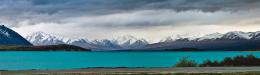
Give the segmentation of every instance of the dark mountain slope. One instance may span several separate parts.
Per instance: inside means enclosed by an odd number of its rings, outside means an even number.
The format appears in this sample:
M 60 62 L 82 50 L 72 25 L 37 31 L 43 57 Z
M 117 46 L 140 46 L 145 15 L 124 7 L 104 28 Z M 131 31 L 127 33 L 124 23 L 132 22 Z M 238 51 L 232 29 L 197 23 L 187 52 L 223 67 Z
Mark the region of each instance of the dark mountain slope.
M 15 45 L 28 46 L 32 46 L 32 44 L 25 39 L 20 35 L 14 31 L 4 26 L 5 25 L 0 25 L 0 45 Z

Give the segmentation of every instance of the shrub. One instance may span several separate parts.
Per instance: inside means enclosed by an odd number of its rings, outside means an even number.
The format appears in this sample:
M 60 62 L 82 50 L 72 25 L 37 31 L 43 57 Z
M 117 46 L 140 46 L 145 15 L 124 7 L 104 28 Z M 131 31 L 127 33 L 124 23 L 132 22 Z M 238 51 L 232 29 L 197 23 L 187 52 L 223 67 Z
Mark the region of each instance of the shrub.
M 179 67 L 196 67 L 198 65 L 195 61 L 191 60 L 187 60 L 189 59 L 185 57 L 186 58 L 183 58 L 174 66 Z
M 260 66 L 260 58 L 258 58 L 253 55 L 242 56 L 240 55 L 241 56 L 236 56 L 232 58 L 231 57 L 227 57 L 222 61 L 219 62 L 215 61 L 211 62 L 213 61 L 208 60 L 201 64 L 199 65 L 203 67 L 208 67 L 223 66 Z

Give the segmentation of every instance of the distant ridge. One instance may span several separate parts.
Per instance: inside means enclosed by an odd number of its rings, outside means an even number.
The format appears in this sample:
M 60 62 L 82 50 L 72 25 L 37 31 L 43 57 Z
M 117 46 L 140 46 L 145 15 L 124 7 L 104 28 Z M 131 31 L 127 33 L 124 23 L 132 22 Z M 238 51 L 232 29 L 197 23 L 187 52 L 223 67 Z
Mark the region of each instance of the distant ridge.
M 77 38 L 75 39 L 63 37 L 59 35 L 56 35 L 43 32 L 39 31 L 40 32 L 35 32 L 27 36 L 26 35 L 26 39 L 32 43 L 32 44 L 37 46 L 38 45 L 50 45 L 67 44 L 77 46 L 89 49 L 102 50 L 115 50 L 132 49 L 137 49 L 142 48 L 148 44 L 148 42 L 146 40 L 137 38 L 133 36 L 130 35 L 118 37 L 114 39 L 107 39 L 95 40 L 89 41 L 88 39 L 82 38 Z
M 260 31 L 252 32 L 233 31 L 223 34 L 217 33 L 215 33 L 202 36 L 186 37 L 182 37 L 178 36 L 177 38 L 173 36 L 174 37 L 168 37 L 167 39 L 157 43 L 147 45 L 145 49 L 166 50 L 182 51 L 184 49 L 191 49 L 195 50 L 195 49 L 203 51 L 217 51 L 215 50 L 222 51 L 260 51 Z
M 1 47 L 0 45 L 0 51 L 92 51 L 89 49 L 87 49 L 76 46 L 64 44 L 59 44 L 61 45 L 51 45 L 37 46 L 5 46 Z
M 27 36 L 27 39 L 32 43 L 36 45 L 47 45 L 66 44 L 73 45 L 81 47 L 88 49 L 97 50 L 149 50 L 181 50 L 185 49 L 200 50 L 248 50 L 260 50 L 260 31 L 252 32 L 233 31 L 222 34 L 223 33 L 215 33 L 203 35 L 184 35 L 170 36 L 163 39 L 159 42 L 155 43 L 148 43 L 145 39 L 141 39 L 135 38 L 136 37 L 130 35 L 116 38 L 117 39 L 108 39 L 94 40 L 90 41 L 87 39 L 80 38 L 76 39 L 72 39 L 66 38 L 51 34 L 47 34 L 43 32 L 37 32 Z
M 28 46 L 32 46 L 32 44 L 25 39 L 20 35 L 14 31 L 10 29 L 3 25 L 0 25 L 0 45 L 13 45 Z
M 208 41 L 212 40 L 210 41 L 217 40 L 260 40 L 260 31 L 253 32 L 249 32 L 235 31 L 231 31 L 224 34 L 218 33 L 207 34 L 202 36 L 190 35 L 189 36 L 185 35 L 169 36 L 161 40 L 160 42 L 169 42 L 184 41 Z

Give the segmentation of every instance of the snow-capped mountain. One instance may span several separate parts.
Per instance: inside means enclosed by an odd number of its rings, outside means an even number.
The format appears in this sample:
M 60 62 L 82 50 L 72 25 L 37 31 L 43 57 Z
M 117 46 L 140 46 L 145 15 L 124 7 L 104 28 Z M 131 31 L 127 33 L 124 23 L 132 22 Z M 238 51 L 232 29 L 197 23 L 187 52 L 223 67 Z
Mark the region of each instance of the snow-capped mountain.
M 86 39 L 78 38 L 80 39 L 70 39 L 65 43 L 68 44 L 73 45 L 85 48 L 90 49 L 88 48 L 92 48 L 92 47 L 90 43 L 91 42 Z
M 260 31 L 254 32 L 248 32 L 236 31 L 232 31 L 224 34 L 218 33 L 208 34 L 198 37 L 197 36 L 193 37 L 187 37 L 187 36 L 179 38 L 173 37 L 166 37 L 166 41 L 164 38 L 162 42 L 151 44 L 150 43 L 147 47 L 146 45 L 146 49 L 176 49 L 189 48 L 207 50 L 245 50 L 251 50 L 260 49 Z M 193 39 L 190 39 L 191 38 Z
M 121 49 L 121 47 L 115 43 L 115 42 L 108 39 L 103 39 L 101 40 L 95 40 L 91 41 L 91 45 L 95 46 L 95 49 L 102 49 L 100 50 L 107 49 L 112 50 Z
M 32 43 L 34 45 L 53 45 L 64 44 L 68 44 L 78 46 L 85 48 L 91 48 L 90 42 L 86 39 L 79 38 L 77 39 L 67 38 L 59 35 L 49 34 L 51 33 L 39 32 L 35 32 L 31 34 L 27 36 L 26 35 L 26 39 Z
M 135 48 L 139 48 L 143 47 L 148 44 L 150 44 L 144 39 L 139 39 L 135 37 L 130 35 L 125 35 L 127 36 L 122 36 L 112 40 L 114 41 L 114 42 L 121 47 L 126 49 Z
M 0 45 L 18 45 L 27 46 L 31 46 L 33 45 L 17 33 L 14 31 L 8 28 L 3 25 L 0 25 Z
M 233 40 L 248 40 L 252 38 L 252 36 L 251 35 L 255 32 L 248 32 L 236 31 L 232 31 L 234 32 L 229 32 L 225 34 L 221 37 L 222 39 Z
M 260 31 L 259 31 L 252 33 L 250 36 L 252 40 L 260 40 Z
M 219 39 L 224 40 L 260 40 L 260 31 L 253 32 L 249 32 L 235 31 L 231 31 L 233 32 L 227 32 L 226 34 L 222 34 L 224 35 Z
M 58 35 L 50 34 L 42 32 L 36 32 L 27 36 L 26 39 L 30 41 L 32 44 L 37 45 L 49 45 L 64 44 L 68 44 L 78 46 L 85 48 L 100 49 L 114 49 L 112 50 L 119 49 L 126 49 L 139 48 L 144 46 L 148 44 L 148 42 L 146 40 L 142 39 L 138 39 L 132 36 L 125 36 L 119 37 L 115 39 L 105 39 L 89 41 L 90 40 L 80 38 L 74 39 L 70 38 L 66 38 Z
M 203 35 L 192 35 L 184 34 L 186 35 L 181 35 L 169 36 L 159 41 L 162 42 L 168 42 L 181 41 L 187 41 L 196 40 L 202 36 Z
M 195 35 L 185 36 L 180 35 L 174 36 L 170 36 L 165 38 L 160 41 L 161 42 L 168 42 L 183 41 L 202 41 L 217 40 L 260 40 L 260 31 L 254 32 L 250 32 L 234 31 L 230 31 L 232 32 L 228 32 L 224 34 L 219 33 L 215 33 L 203 35 L 197 35 L 193 36 Z
M 219 33 L 213 33 L 211 34 L 207 34 L 201 37 L 197 38 L 198 41 L 213 40 L 215 40 L 220 38 L 223 37 L 223 34 Z
M 80 43 L 89 43 L 89 41 L 85 39 L 79 38 L 81 39 L 70 39 L 66 42 L 67 44 Z
M 233 32 L 228 32 L 224 34 L 219 33 L 215 33 L 203 35 L 184 35 L 170 36 L 163 39 L 160 42 L 151 44 L 149 43 L 144 39 L 137 38 L 133 36 L 127 35 L 128 36 L 123 36 L 113 39 L 109 39 L 91 40 L 91 41 L 86 39 L 80 38 L 74 39 L 62 37 L 57 35 L 49 34 L 42 32 L 36 32 L 26 37 L 29 41 L 35 45 L 45 45 L 64 44 L 68 44 L 78 46 L 85 48 L 88 48 L 98 50 L 114 50 L 133 49 L 154 48 L 180 48 L 184 47 L 199 48 L 219 48 L 231 46 L 239 46 L 245 44 L 245 42 L 250 45 L 253 39 L 253 41 L 260 40 L 260 31 L 256 32 L 251 32 L 231 31 Z M 250 47 L 252 46 L 248 46 L 246 47 Z M 256 44 L 254 43 L 252 43 L 252 44 Z
M 31 34 L 27 36 L 26 35 L 26 39 L 32 43 L 34 45 L 54 45 L 61 44 L 65 44 L 70 40 L 67 38 L 65 38 L 57 35 L 45 33 L 46 32 L 35 32 Z
M 129 35 L 125 35 L 127 36 L 122 36 L 115 39 L 112 39 L 119 45 L 127 45 L 135 43 L 138 39 L 136 37 Z

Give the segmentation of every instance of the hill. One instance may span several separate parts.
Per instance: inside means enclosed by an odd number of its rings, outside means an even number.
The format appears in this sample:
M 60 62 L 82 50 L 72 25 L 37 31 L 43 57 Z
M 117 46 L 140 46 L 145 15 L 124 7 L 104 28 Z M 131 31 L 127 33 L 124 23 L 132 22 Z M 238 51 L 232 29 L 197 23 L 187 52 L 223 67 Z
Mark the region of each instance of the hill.
M 0 46 L 0 51 L 91 51 L 90 49 L 86 49 L 81 47 L 71 45 L 61 44 L 59 45 L 53 45 L 39 46 L 25 46 L 11 45 L 7 46 L 5 45 Z

